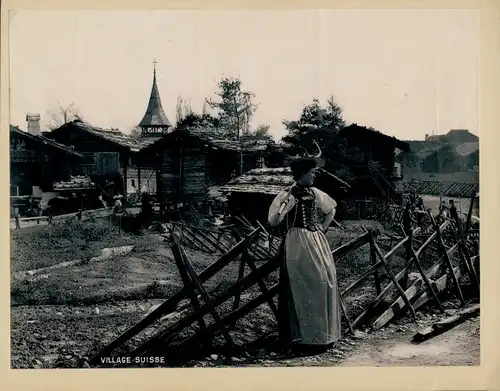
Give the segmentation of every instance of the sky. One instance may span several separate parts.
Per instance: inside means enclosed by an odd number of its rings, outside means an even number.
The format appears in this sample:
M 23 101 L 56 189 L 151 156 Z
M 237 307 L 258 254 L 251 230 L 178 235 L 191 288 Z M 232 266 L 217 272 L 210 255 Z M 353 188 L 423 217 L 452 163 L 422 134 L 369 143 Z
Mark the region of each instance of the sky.
M 344 10 L 238 11 L 21 11 L 11 16 L 10 51 L 11 124 L 26 128 L 25 113 L 41 113 L 42 130 L 49 122 L 47 111 L 74 103 L 87 123 L 106 128 L 113 127 L 128 132 L 139 123 L 146 110 L 152 83 L 153 60 L 156 60 L 157 80 L 163 107 L 171 122 L 175 122 L 178 95 L 190 102 L 194 112 L 201 112 L 205 98 L 214 98 L 218 81 L 223 77 L 240 77 L 244 89 L 252 91 L 259 105 L 251 125 L 269 124 L 271 134 L 278 139 L 286 133 L 282 120 L 297 120 L 304 106 L 317 97 L 323 104 L 332 94 L 341 107 L 345 121 L 376 128 L 382 132 L 406 140 L 424 139 L 425 134 L 441 134 L 456 128 L 468 129 L 478 135 L 478 13 L 473 10 Z

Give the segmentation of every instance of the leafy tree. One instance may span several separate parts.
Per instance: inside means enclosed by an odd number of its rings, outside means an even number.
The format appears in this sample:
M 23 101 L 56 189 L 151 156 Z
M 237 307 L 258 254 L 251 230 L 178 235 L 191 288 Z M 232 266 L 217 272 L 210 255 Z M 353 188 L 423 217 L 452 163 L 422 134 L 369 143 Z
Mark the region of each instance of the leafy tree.
M 176 127 L 178 128 L 199 127 L 203 128 L 208 127 L 217 129 L 220 125 L 220 122 L 218 118 L 216 118 L 209 114 L 204 114 L 200 115 L 195 113 L 190 113 L 183 118 L 177 122 Z
M 255 95 L 251 92 L 243 90 L 240 78 L 222 78 L 218 85 L 219 90 L 216 94 L 220 99 L 217 101 L 210 99 L 205 100 L 210 107 L 217 110 L 217 114 L 220 121 L 220 125 L 230 131 L 239 139 L 241 135 L 248 135 L 250 132 L 250 123 L 253 115 L 257 107 L 253 102 Z
M 268 125 L 259 125 L 254 131 L 248 134 L 240 136 L 240 140 L 243 141 L 274 141 L 273 138 L 269 132 L 270 126 Z
M 326 168 L 344 179 L 350 179 L 351 175 L 346 164 L 350 161 L 358 161 L 362 157 L 359 151 L 348 148 L 346 140 L 339 135 L 339 131 L 347 125 L 342 116 L 342 109 L 336 102 L 333 96 L 327 100 L 326 107 L 323 107 L 318 99 L 313 99 L 312 103 L 305 106 L 303 109 L 299 119 L 294 121 L 284 120 L 283 123 L 288 133 L 282 139 L 285 144 L 285 151 L 290 155 L 303 154 L 305 150 L 310 153 L 315 153 L 314 142 L 315 140 L 321 148 L 326 162 Z
M 268 125 L 259 125 L 252 134 L 255 138 L 265 140 L 270 140 L 273 138 L 272 137 L 269 132 L 270 128 L 270 126 Z

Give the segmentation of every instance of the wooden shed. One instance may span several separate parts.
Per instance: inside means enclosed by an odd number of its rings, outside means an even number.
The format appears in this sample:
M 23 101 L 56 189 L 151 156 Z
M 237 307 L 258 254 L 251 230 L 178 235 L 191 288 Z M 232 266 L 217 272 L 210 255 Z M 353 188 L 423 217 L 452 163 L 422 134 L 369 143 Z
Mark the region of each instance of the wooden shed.
M 253 169 L 240 176 L 230 181 L 225 185 L 219 187 L 218 191 L 226 195 L 228 200 L 229 213 L 233 216 L 244 216 L 253 221 L 257 220 L 263 224 L 267 224 L 268 210 L 274 198 L 280 191 L 285 190 L 295 182 L 289 167 L 281 167 L 279 168 L 261 168 Z M 339 179 L 325 170 L 320 170 L 315 180 L 315 187 L 327 193 L 338 202 L 346 196 L 349 185 Z
M 211 129 L 193 128 L 177 129 L 166 135 L 155 143 L 143 149 L 139 155 L 156 156 L 157 182 L 157 194 L 162 211 L 167 204 L 202 202 L 206 200 L 208 195 L 208 189 L 213 186 L 224 184 L 241 173 L 263 164 L 263 159 L 268 143 L 256 140 L 244 142 L 238 141 L 223 131 Z
M 362 196 L 381 197 L 396 200 L 398 195 L 392 184 L 401 179 L 395 172 L 400 170 L 395 170 L 396 166 L 396 154 L 397 150 L 407 153 L 410 149 L 409 143 L 405 142 L 376 130 L 355 124 L 352 124 L 340 130 L 340 134 L 347 142 L 347 148 L 355 148 L 361 152 L 363 157 L 362 162 L 348 162 L 347 164 L 351 172 L 357 179 L 352 184 L 351 195 Z

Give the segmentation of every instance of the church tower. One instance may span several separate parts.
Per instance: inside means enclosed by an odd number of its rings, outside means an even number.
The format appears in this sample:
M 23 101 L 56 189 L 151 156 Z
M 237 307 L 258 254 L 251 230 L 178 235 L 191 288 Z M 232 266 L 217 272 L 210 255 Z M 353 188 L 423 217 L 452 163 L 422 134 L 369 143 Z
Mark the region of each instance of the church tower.
M 149 102 L 144 116 L 138 125 L 141 129 L 141 138 L 152 137 L 161 137 L 168 132 L 172 125 L 165 114 L 161 102 L 156 80 L 156 62 L 154 59 L 153 63 L 154 67 L 153 72 L 153 82 Z

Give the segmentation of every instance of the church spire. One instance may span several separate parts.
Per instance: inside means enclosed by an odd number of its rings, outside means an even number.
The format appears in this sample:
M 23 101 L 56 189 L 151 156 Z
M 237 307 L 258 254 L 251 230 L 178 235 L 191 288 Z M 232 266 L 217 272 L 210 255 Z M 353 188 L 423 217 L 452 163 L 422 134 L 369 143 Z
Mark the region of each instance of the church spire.
M 153 62 L 153 82 L 149 102 L 144 116 L 140 122 L 139 125 L 142 130 L 141 137 L 160 137 L 167 133 L 169 128 L 172 126 L 163 110 L 156 80 L 156 59 Z

